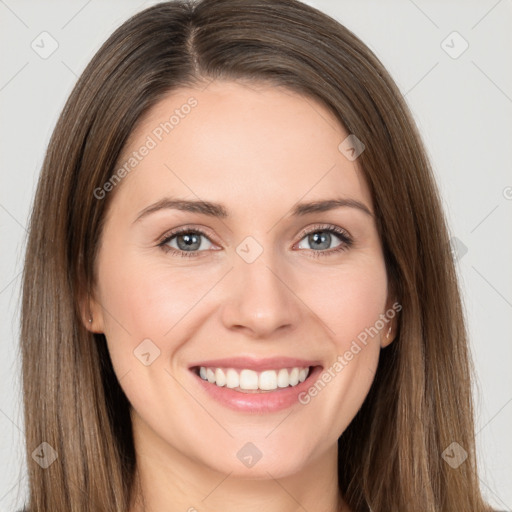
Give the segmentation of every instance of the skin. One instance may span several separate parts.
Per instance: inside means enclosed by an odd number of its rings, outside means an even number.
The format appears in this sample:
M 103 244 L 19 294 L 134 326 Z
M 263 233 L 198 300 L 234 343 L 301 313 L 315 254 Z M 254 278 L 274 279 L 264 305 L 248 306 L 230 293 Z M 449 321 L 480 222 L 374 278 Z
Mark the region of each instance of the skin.
M 356 162 L 346 158 L 337 147 L 349 135 L 322 104 L 284 89 L 252 83 L 214 81 L 207 87 L 173 91 L 150 111 L 133 132 L 120 160 L 141 147 L 155 128 L 192 96 L 199 102 L 116 187 L 108 212 L 97 259 L 97 285 L 84 310 L 84 322 L 91 331 L 105 333 L 114 370 L 130 403 L 138 465 L 138 498 L 129 512 L 143 511 L 139 490 L 144 494 L 146 511 L 294 511 L 300 509 L 323 511 L 347 510 L 337 487 L 337 441 L 364 401 L 376 371 L 380 349 L 392 341 L 395 327 L 391 322 L 362 349 L 311 402 L 274 413 L 256 415 L 231 410 L 209 398 L 188 369 L 190 362 L 234 356 L 287 356 L 321 360 L 324 370 L 349 349 L 353 340 L 391 307 L 385 264 L 374 217 L 350 206 L 293 218 L 289 211 L 298 202 L 344 197 L 360 201 L 373 213 L 371 195 Z M 223 203 L 230 215 L 223 219 L 165 208 L 136 220 L 141 211 L 167 196 Z M 173 228 L 184 226 L 206 230 L 197 257 L 183 257 L 164 251 L 157 241 Z M 315 247 L 302 230 L 317 232 L 317 225 L 339 226 L 351 235 L 353 245 L 334 254 L 342 239 L 332 233 L 330 245 Z M 133 353 L 142 340 L 150 338 L 161 353 L 150 365 L 143 365 Z M 252 236 L 264 251 L 249 265 L 235 250 L 247 236 Z M 249 441 L 262 452 L 262 458 L 249 469 L 235 455 Z M 168 243 L 177 251 L 185 245 L 176 238 Z

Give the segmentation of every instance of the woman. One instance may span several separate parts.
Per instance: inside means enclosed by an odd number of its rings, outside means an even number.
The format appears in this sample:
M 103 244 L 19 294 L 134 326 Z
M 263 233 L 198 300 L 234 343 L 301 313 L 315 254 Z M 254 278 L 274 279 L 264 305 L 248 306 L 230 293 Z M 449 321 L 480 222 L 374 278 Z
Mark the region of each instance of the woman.
M 49 146 L 34 203 L 24 276 L 22 322 L 23 375 L 30 496 L 27 511 L 253 510 L 398 511 L 489 511 L 480 494 L 476 467 L 469 354 L 457 282 L 439 197 L 420 137 L 399 90 L 374 54 L 344 26 L 313 8 L 293 0 L 163 2 L 132 17 L 107 40 L 81 76 L 60 117 Z

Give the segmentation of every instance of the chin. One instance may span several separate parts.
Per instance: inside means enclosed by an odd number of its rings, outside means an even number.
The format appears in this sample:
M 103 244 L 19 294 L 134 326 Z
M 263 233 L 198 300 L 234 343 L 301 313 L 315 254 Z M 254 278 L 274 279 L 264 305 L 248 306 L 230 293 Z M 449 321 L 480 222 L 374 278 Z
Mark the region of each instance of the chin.
M 306 465 L 306 459 L 297 457 L 291 458 L 281 451 L 270 454 L 262 454 L 261 458 L 257 459 L 256 454 L 252 461 L 248 456 L 241 455 L 241 461 L 235 452 L 232 457 L 211 461 L 211 465 L 205 460 L 205 464 L 209 465 L 213 469 L 224 474 L 228 474 L 232 477 L 244 480 L 267 480 L 270 478 L 284 478 L 295 474 L 301 471 Z

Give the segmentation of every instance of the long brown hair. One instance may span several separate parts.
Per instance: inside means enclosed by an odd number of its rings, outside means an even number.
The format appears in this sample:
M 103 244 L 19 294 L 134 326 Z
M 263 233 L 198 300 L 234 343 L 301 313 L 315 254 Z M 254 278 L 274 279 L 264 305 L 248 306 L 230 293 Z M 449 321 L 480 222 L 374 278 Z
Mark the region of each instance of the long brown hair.
M 402 309 L 396 339 L 382 351 L 375 379 L 364 404 L 339 440 L 339 490 L 352 510 L 380 512 L 413 510 L 425 512 L 488 511 L 479 489 L 475 451 L 471 380 L 472 370 L 465 325 L 446 225 L 431 168 L 412 116 L 397 86 L 376 56 L 353 33 L 331 17 L 296 0 L 184 0 L 159 3 L 135 15 L 119 27 L 99 49 L 79 79 L 60 116 L 46 154 L 34 202 L 24 268 L 21 343 L 30 512 L 126 512 L 130 506 L 136 466 L 128 403 L 113 370 L 103 334 L 91 334 L 82 324 L 80 299 L 92 291 L 95 280 L 95 259 L 111 194 L 100 200 L 93 192 L 111 179 L 126 141 L 141 117 L 170 91 L 183 86 L 197 86 L 213 80 L 251 80 L 281 86 L 322 102 L 348 132 L 357 136 L 366 146 L 358 160 L 371 192 L 389 278 Z M 467 454 L 467 459 L 455 469 L 446 462 L 441 453 L 455 441 Z M 58 458 L 44 469 L 31 454 L 37 449 L 50 461 L 54 453 Z

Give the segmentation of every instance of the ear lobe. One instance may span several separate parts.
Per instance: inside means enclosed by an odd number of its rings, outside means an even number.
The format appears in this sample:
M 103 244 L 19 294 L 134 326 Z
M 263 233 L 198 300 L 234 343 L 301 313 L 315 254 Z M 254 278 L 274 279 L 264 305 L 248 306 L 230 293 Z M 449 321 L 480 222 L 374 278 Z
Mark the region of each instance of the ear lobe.
M 398 323 L 398 313 L 402 308 L 398 301 L 394 297 L 390 297 L 386 303 L 386 307 L 385 316 L 387 320 L 386 326 L 382 329 L 381 342 L 381 348 L 385 348 L 393 342 L 396 336 L 397 329 Z
M 391 344 L 394 340 L 396 335 L 396 325 L 394 320 L 390 320 L 389 322 L 383 330 L 383 333 L 381 337 L 381 348 L 384 348 Z
M 87 330 L 94 333 L 103 333 L 103 312 L 101 306 L 91 295 L 87 295 L 80 303 L 80 312 L 82 323 Z

